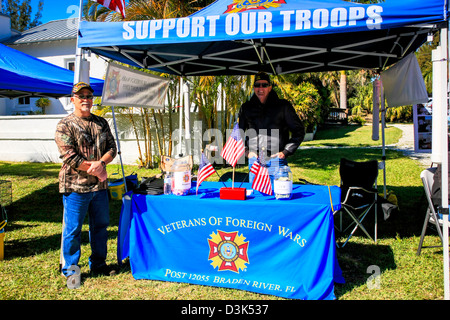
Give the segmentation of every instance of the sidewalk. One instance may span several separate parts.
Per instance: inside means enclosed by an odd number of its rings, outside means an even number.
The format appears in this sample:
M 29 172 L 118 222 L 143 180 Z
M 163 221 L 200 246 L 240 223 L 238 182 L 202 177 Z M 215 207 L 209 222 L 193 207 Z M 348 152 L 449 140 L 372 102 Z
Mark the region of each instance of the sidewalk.
M 389 126 L 393 126 L 398 128 L 402 130 L 403 134 L 398 143 L 391 145 L 387 145 L 386 148 L 392 148 L 401 151 L 406 155 L 412 159 L 419 161 L 421 165 L 425 168 L 431 167 L 431 153 L 414 152 L 414 128 L 413 124 L 389 124 Z

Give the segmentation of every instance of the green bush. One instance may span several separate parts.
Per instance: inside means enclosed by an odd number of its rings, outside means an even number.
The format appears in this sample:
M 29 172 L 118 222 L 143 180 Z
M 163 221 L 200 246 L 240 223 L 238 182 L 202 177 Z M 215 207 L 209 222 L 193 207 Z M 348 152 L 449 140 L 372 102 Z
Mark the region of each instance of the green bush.
M 313 132 L 317 125 L 322 122 L 321 112 L 320 95 L 316 87 L 312 84 L 308 82 L 301 82 L 298 86 L 291 83 L 283 83 L 283 95 L 292 103 L 295 110 L 305 126 L 306 132 Z

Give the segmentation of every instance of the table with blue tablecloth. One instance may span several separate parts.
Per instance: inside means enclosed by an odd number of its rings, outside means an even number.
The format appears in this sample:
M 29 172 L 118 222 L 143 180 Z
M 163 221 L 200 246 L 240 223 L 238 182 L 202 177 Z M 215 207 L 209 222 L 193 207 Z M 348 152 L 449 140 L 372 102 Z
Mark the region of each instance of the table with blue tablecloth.
M 118 239 L 118 259 L 120 264 L 128 256 L 133 278 L 180 282 L 238 289 L 296 299 L 334 299 L 334 282 L 344 282 L 336 256 L 336 250 L 333 213 L 340 209 L 340 188 L 335 186 L 303 185 L 293 185 L 292 200 L 281 200 L 255 191 L 248 195 L 246 200 L 220 200 L 220 188 L 225 186 L 219 182 L 203 182 L 198 189 L 192 188 L 190 194 L 185 196 L 167 195 L 146 195 L 129 192 L 124 196 L 120 219 Z M 239 186 L 251 192 L 251 184 L 245 183 Z

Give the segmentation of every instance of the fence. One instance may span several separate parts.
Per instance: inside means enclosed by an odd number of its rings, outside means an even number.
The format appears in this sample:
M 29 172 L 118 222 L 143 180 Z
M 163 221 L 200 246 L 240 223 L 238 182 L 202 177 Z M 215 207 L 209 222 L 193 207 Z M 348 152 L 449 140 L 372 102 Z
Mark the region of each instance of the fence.
M 66 114 L 59 115 L 39 115 L 17 116 L 0 116 L 0 161 L 25 162 L 48 162 L 57 163 L 61 162 L 58 150 L 54 140 L 56 127 L 58 123 Z M 123 116 L 116 114 L 116 121 L 123 164 L 136 164 L 139 157 L 139 151 L 135 135 L 128 119 Z M 153 130 L 152 135 L 152 146 L 153 154 L 159 154 L 158 149 L 154 126 L 152 123 Z M 174 143 L 173 150 L 174 152 L 178 150 L 178 135 L 176 131 L 172 134 Z M 172 118 L 172 128 L 178 128 L 179 117 L 176 113 Z M 106 116 L 114 135 L 116 137 L 113 123 L 112 116 Z M 191 117 L 191 130 L 195 124 L 196 114 L 192 112 Z M 116 157 L 113 163 L 120 163 L 119 157 Z M 141 150 L 145 150 L 141 139 Z M 165 124 L 169 120 L 165 117 Z
M 4 116 L 0 117 L 0 160 L 4 161 L 25 162 L 51 162 L 56 163 L 61 162 L 56 144 L 54 140 L 56 127 L 58 123 L 65 115 L 33 115 L 29 116 Z M 135 138 L 125 132 L 119 130 L 120 145 L 124 164 L 135 164 L 138 157 L 138 150 Z M 114 133 L 114 127 L 112 123 L 112 118 L 107 118 Z M 115 158 L 114 163 L 119 163 L 119 157 Z

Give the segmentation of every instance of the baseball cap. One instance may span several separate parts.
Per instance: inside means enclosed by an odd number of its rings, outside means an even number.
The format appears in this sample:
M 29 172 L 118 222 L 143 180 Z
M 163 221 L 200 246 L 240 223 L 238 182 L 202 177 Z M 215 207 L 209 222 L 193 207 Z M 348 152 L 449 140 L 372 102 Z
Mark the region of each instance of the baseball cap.
M 263 72 L 259 72 L 255 75 L 255 79 L 254 82 L 256 82 L 260 80 L 266 80 L 270 85 L 271 83 L 270 77 L 267 73 Z
M 89 90 L 93 93 L 94 91 L 90 85 L 84 82 L 79 82 L 73 85 L 72 93 L 77 93 L 84 88 L 88 89 Z

